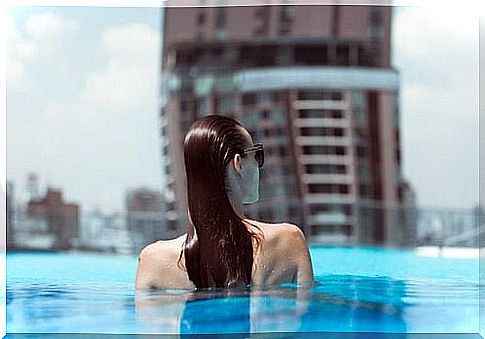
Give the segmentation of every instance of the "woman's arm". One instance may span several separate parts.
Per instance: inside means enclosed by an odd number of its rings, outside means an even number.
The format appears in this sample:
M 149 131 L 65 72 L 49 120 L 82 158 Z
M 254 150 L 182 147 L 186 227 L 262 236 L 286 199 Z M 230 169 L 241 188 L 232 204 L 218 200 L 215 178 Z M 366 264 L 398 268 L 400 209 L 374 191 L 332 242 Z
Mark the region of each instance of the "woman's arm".
M 307 242 L 303 233 L 299 227 L 292 224 L 287 224 L 290 226 L 288 231 L 291 239 L 290 246 L 292 253 L 296 259 L 297 263 L 297 267 L 296 282 L 300 287 L 307 288 L 312 288 L 314 283 L 314 279 L 311 258 L 308 247 Z
M 136 275 L 135 289 L 143 289 L 152 287 L 158 275 L 158 270 L 157 263 L 154 259 L 155 250 L 154 247 L 154 243 L 144 248 L 141 252 L 138 258 L 138 263 Z

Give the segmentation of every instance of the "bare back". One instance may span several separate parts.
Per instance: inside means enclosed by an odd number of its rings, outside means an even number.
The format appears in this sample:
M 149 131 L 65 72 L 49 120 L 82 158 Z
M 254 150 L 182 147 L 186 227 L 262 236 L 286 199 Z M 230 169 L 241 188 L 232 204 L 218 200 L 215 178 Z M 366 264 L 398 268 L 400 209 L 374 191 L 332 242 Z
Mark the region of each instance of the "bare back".
M 252 272 L 252 285 L 262 286 L 278 284 L 288 282 L 293 282 L 305 287 L 311 287 L 313 283 L 313 274 L 311 261 L 306 241 L 300 229 L 296 226 L 288 223 L 278 224 L 270 224 L 248 219 L 244 219 L 251 224 L 257 225 L 263 233 L 264 238 L 259 249 L 254 242 L 254 258 Z M 140 253 L 136 280 L 136 288 L 163 288 L 194 289 L 195 285 L 189 280 L 187 272 L 179 268 L 177 264 L 186 234 L 180 237 L 172 240 L 156 242 L 145 247 Z

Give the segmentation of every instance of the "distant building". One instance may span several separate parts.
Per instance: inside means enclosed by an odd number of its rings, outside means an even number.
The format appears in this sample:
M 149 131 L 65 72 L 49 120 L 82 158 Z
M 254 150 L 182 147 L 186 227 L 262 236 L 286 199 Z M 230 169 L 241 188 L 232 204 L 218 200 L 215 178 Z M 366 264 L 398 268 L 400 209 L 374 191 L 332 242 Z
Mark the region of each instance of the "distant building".
M 200 7 L 166 7 L 163 32 L 161 134 L 163 142 L 162 155 L 167 159 L 164 171 L 169 192 L 171 209 L 177 214 L 178 229 L 184 229 L 188 222 L 185 171 L 183 156 L 183 139 L 192 122 L 198 118 L 211 113 L 232 117 L 242 122 L 256 141 L 265 145 L 266 163 L 261 171 L 260 202 L 244 206 L 246 216 L 270 222 L 290 221 L 301 226 L 311 241 L 319 242 L 380 244 L 393 243 L 399 230 L 398 213 L 372 213 L 365 216 L 367 229 L 359 229 L 356 205 L 359 201 L 400 204 L 399 189 L 406 190 L 401 169 L 399 98 L 399 74 L 391 65 L 391 6 L 258 6 L 204 7 Z
M 134 254 L 134 245 L 130 235 L 127 229 L 125 214 L 106 214 L 97 209 L 86 213 L 81 216 L 81 222 L 79 242 L 79 249 L 83 250 L 103 252 L 110 252 L 122 254 Z
M 67 250 L 76 245 L 79 227 L 79 205 L 64 202 L 62 196 L 62 191 L 49 187 L 46 194 L 43 198 L 29 201 L 28 204 L 27 213 L 29 218 L 44 220 L 47 225 L 47 233 L 53 235 L 55 240 L 51 248 L 59 250 Z
M 27 178 L 26 189 L 28 197 L 28 200 L 34 200 L 39 199 L 39 193 L 40 195 L 39 188 L 39 182 L 38 175 L 35 173 L 28 173 Z
M 145 246 L 154 241 L 165 239 L 172 239 L 182 234 L 176 227 L 176 221 L 172 213 L 168 211 L 164 197 L 161 193 L 147 188 L 140 188 L 127 192 L 126 197 L 126 220 L 127 228 L 134 243 L 135 250 L 137 253 Z
M 416 204 L 416 195 L 410 183 L 403 180 L 400 185 L 398 190 L 400 206 L 400 214 L 398 218 L 399 227 L 396 232 L 398 235 L 393 243 L 404 246 L 416 246 L 417 244 L 418 211 Z
M 479 204 L 474 208 L 474 225 L 475 227 L 478 231 L 478 239 L 479 247 L 485 247 L 485 207 Z
M 14 186 L 13 182 L 7 181 L 6 200 L 6 207 L 7 211 L 6 220 L 6 226 L 7 248 L 13 247 L 15 243 L 15 238 L 14 215 L 15 208 L 14 193 Z

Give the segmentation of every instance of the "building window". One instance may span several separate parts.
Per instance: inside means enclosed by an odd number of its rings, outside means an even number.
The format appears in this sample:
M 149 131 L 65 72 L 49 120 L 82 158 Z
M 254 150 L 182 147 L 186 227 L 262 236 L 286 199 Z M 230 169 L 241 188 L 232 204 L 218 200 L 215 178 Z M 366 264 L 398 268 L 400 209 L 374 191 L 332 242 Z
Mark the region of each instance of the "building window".
M 332 193 L 332 184 L 310 184 L 309 183 L 308 188 L 309 193 Z
M 253 106 L 255 105 L 257 101 L 257 97 L 255 93 L 251 93 L 247 94 L 244 94 L 242 97 L 242 105 L 245 106 Z
M 341 146 L 335 146 L 315 145 L 306 145 L 308 146 L 303 146 L 303 153 L 307 155 L 345 155 L 346 151 L 345 147 Z
M 347 45 L 337 45 L 336 50 L 336 61 L 337 65 L 349 65 L 350 61 L 349 52 L 349 46 Z M 342 99 L 338 99 L 336 100 L 340 100 Z
M 327 46 L 303 46 L 299 46 L 294 48 L 293 53 L 293 57 L 295 64 L 300 65 L 324 65 L 328 63 L 327 56 Z
M 166 145 L 162 148 L 162 152 L 163 156 L 167 156 L 168 154 L 168 145 Z
M 378 6 L 373 6 L 372 8 L 371 6 L 370 19 L 370 24 L 373 26 L 378 26 L 382 25 L 383 20 L 382 13 L 382 9 Z
M 361 157 L 366 157 L 367 153 L 365 147 L 358 145 L 356 148 L 356 153 L 358 157 L 363 158 Z
M 349 193 L 349 186 L 344 184 L 310 184 L 309 183 L 308 188 L 309 193 L 320 193 L 333 194 L 331 193 L 345 194 Z
M 305 91 L 299 91 L 297 96 L 299 101 L 300 100 L 327 100 L 338 101 L 342 100 L 343 96 L 342 92 L 338 91 L 329 91 L 307 90 Z
M 330 117 L 334 119 L 342 119 L 343 117 L 343 111 L 341 110 L 330 110 L 329 112 L 328 110 L 329 116 Z
M 327 204 L 311 204 L 309 207 L 310 212 L 312 215 L 323 212 L 330 212 L 330 206 Z
M 279 156 L 281 157 L 285 157 L 288 153 L 286 146 L 282 145 L 281 144 L 278 148 Z
M 202 26 L 205 22 L 206 17 L 204 12 L 199 12 L 197 16 L 197 24 L 198 26 Z
M 284 35 L 290 32 L 293 21 L 294 21 L 295 13 L 293 6 L 283 6 L 280 8 L 279 17 L 279 33 L 283 35 Z
M 360 184 L 359 187 L 359 196 L 364 198 L 367 197 L 372 197 L 372 193 L 369 186 L 366 184 Z
M 224 7 L 216 7 L 216 21 L 215 23 L 216 29 L 220 30 L 224 29 L 226 21 L 226 14 L 225 12 L 226 8 Z
M 254 30 L 254 34 L 256 35 L 260 35 L 267 34 L 268 32 L 269 27 L 270 7 L 268 6 L 264 6 L 256 8 L 255 13 L 255 17 L 257 21 L 257 24 Z
M 271 111 L 267 109 L 265 109 L 261 111 L 261 116 L 263 120 L 265 120 L 269 119 L 271 115 Z
M 301 128 L 301 135 L 304 136 L 322 136 L 339 137 L 343 137 L 344 135 L 344 129 L 342 128 L 337 128 L 317 127 L 305 127 Z
M 302 118 L 325 118 L 338 119 L 342 119 L 343 117 L 343 111 L 341 110 L 334 110 L 314 109 L 306 109 L 302 110 L 299 110 L 299 117 Z
M 348 194 L 349 192 L 349 186 L 347 185 L 338 185 L 338 192 L 341 194 Z
M 305 169 L 306 173 L 311 174 L 345 174 L 346 172 L 346 166 L 341 164 L 307 164 L 306 166 L 305 164 Z

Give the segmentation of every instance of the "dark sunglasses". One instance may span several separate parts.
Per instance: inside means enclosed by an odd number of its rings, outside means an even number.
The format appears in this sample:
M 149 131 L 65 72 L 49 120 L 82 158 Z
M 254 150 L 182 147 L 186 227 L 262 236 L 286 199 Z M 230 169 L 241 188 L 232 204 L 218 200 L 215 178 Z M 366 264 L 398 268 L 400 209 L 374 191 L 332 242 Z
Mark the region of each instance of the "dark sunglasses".
M 250 153 L 255 152 L 254 158 L 258 163 L 258 167 L 260 168 L 263 166 L 264 162 L 264 149 L 262 144 L 258 143 L 259 144 L 254 144 L 253 146 L 246 148 L 244 148 L 241 152 L 243 155 L 246 154 Z

